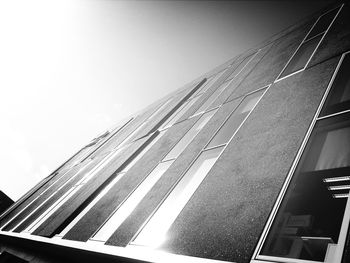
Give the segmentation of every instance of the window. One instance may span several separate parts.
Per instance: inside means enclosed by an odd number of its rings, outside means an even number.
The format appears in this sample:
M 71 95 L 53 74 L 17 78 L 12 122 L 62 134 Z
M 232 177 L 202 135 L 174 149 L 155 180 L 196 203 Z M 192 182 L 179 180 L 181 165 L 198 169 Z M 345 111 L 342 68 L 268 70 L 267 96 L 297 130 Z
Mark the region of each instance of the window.
M 165 130 L 160 132 L 157 131 L 155 132 L 159 134 L 154 135 L 152 135 L 156 137 L 152 139 L 151 142 L 149 142 L 147 146 L 142 149 L 133 160 L 126 165 L 121 172 L 127 172 L 138 160 L 142 158 L 145 154 L 162 136 L 165 132 Z
M 350 187 L 350 104 L 343 104 L 342 98 L 346 98 L 348 83 L 347 70 L 349 66 L 348 57 L 344 54 L 337 69 L 336 76 L 329 88 L 328 96 L 320 107 L 320 116 L 316 116 L 312 131 L 295 169 L 286 189 L 283 199 L 279 199 L 280 204 L 261 247 L 257 258 L 280 262 L 288 262 L 292 259 L 296 262 L 329 262 L 340 263 L 343 248 L 344 248 L 350 213 L 350 204 L 348 200 Z
M 124 221 L 131 213 L 139 203 L 150 190 L 167 170 L 175 160 L 198 133 L 202 129 L 215 113 L 217 111 L 215 110 L 203 114 L 185 135 L 173 148 L 167 155 L 139 185 L 126 199 L 116 210 L 105 222 L 93 236 L 90 240 L 93 241 L 106 242 L 108 239 Z M 63 232 L 67 233 L 67 229 Z
M 149 220 L 134 238 L 130 244 L 156 248 L 161 246 L 169 237 L 166 236 L 167 232 L 189 200 L 213 166 L 220 155 L 224 150 L 226 146 L 237 130 L 246 118 L 248 114 L 255 106 L 264 93 L 265 89 L 259 91 L 245 96 L 240 105 L 235 109 L 233 111 L 230 116 L 223 124 L 221 128 L 213 137 L 213 139 L 208 143 L 176 184 L 167 197 L 150 218 Z M 238 118 L 240 123 L 233 128 L 229 127 L 231 123 L 232 116 L 238 116 L 244 114 L 244 118 Z M 218 133 L 220 138 L 225 138 L 225 140 L 217 140 Z M 222 133 L 221 131 L 225 131 L 225 136 L 221 137 Z M 235 102 L 231 101 L 232 104 L 235 105 Z
M 200 96 L 199 94 L 197 97 L 190 99 L 183 103 L 167 121 L 162 125 L 161 129 L 165 129 L 170 127 L 176 123 L 191 106 L 197 101 Z
M 124 175 L 126 173 L 122 172 L 121 172 L 104 188 L 94 200 L 90 203 L 89 204 L 79 215 L 75 217 L 73 221 L 69 223 L 69 225 L 62 230 L 59 234 L 55 235 L 55 238 L 61 238 L 68 233 L 81 218 L 108 192 Z
M 162 162 L 152 171 L 140 185 L 120 207 L 116 211 L 113 215 L 108 218 L 106 222 L 94 235 L 91 239 L 97 241 L 106 242 L 108 239 L 130 214 L 144 197 L 170 166 L 173 162 L 173 160 L 170 161 Z
M 79 181 L 75 183 L 73 187 L 71 188 L 45 211 L 28 226 L 26 228 L 23 232 L 31 233 L 34 231 L 45 221 L 56 211 L 76 193 L 89 181 L 95 176 L 111 161 L 120 153 L 123 148 L 118 148 L 106 157 L 96 166 L 89 172 L 84 175 Z M 52 197 L 55 193 L 51 195 Z
M 38 218 L 26 228 L 25 232 L 31 233 L 53 214 L 56 211 L 77 192 L 78 192 L 80 188 L 90 180 L 102 169 L 116 156 L 120 153 L 123 147 L 117 149 L 109 154 L 98 166 L 88 173 L 74 185 L 71 189 L 67 191 L 65 195 L 58 200 Z M 137 154 L 137 155 L 130 163 L 126 165 L 124 169 L 118 173 L 117 177 L 122 177 L 141 157 L 158 141 L 165 131 L 156 135 L 141 152 Z
M 320 43 L 340 10 L 340 7 L 332 10 L 321 16 L 315 23 L 296 51 L 286 65 L 280 74 L 277 79 L 278 80 L 282 79 L 294 73 L 301 71 L 306 68 L 307 64 L 308 64 L 317 48 Z
M 321 35 L 318 36 L 309 40 L 301 45 L 298 50 L 294 55 L 292 59 L 288 64 L 280 78 L 282 78 L 292 73 L 302 69 L 304 68 L 310 58 L 312 54 L 316 48 L 322 37 Z
M 238 107 L 229 117 L 221 128 L 215 135 L 212 139 L 208 146 L 209 148 L 214 146 L 223 144 L 228 142 L 228 141 L 239 127 L 260 98 L 265 90 L 261 90 L 251 94 L 245 97 L 242 101 Z
M 196 115 L 200 113 L 210 109 L 211 108 L 209 108 L 212 104 L 226 88 L 230 83 L 231 82 L 225 82 L 225 83 L 218 87 L 212 94 L 201 106 L 193 115 Z
M 225 69 L 221 71 L 217 73 L 217 74 L 210 78 L 210 81 L 208 81 L 208 84 L 204 86 L 200 93 L 204 93 L 215 83 L 216 83 L 217 80 L 222 76 L 226 69 Z
M 350 180 L 342 180 L 350 173 L 350 114 L 319 121 L 316 125 L 303 155 L 279 210 L 261 253 L 263 255 L 292 258 L 325 262 L 332 262 L 332 256 L 337 245 L 350 186 Z
M 350 55 L 346 55 L 341 65 L 334 81 L 329 95 L 322 110 L 321 115 L 322 116 L 328 115 L 336 112 L 340 112 L 345 110 L 350 109 L 350 74 L 349 76 L 350 68 Z
M 144 120 L 142 124 L 141 124 L 132 132 L 117 146 L 118 148 L 123 147 L 130 142 L 131 139 L 134 139 L 133 135 L 134 136 L 138 132 L 155 116 L 162 110 L 167 106 L 172 99 L 173 98 L 170 98 L 164 103 L 154 112 L 145 120 Z
M 225 69 L 221 71 L 212 76 L 208 79 L 207 80 L 191 97 L 192 98 L 196 97 L 198 95 L 205 93 L 218 79 L 222 76 L 226 69 Z
M 254 53 L 250 55 L 249 55 L 242 60 L 241 62 L 230 75 L 226 80 L 227 81 L 228 81 L 236 77 L 242 70 L 250 61 L 252 57 L 256 55 L 258 53 Z
M 193 139 L 206 124 L 216 112 L 217 111 L 213 110 L 202 115 L 201 117 L 191 128 L 184 136 L 172 149 L 166 156 L 163 160 L 168 160 L 177 158 L 185 148 Z
M 319 18 L 316 22 L 316 23 L 311 30 L 307 36 L 306 40 L 316 36 L 317 35 L 325 32 L 333 20 L 336 15 L 338 11 L 338 7 L 337 9 L 334 9 L 319 17 Z
M 58 187 L 54 184 L 38 196 L 30 203 L 24 208 L 3 227 L 2 230 L 11 231 L 15 230 L 18 227 L 40 208 L 46 204 L 54 195 L 69 183 L 73 181 L 75 178 L 80 176 L 87 169 L 96 164 L 99 160 L 95 160 L 89 162 L 78 169 L 70 176 L 68 180 L 64 175 L 70 171 L 68 171 L 61 176 L 60 179 L 67 180 L 63 182 L 60 180 L 61 185 Z M 52 186 L 57 187 L 53 192 L 48 198 L 42 201 L 43 196 L 47 196 L 46 192 L 51 191 L 52 193 Z M 35 207 L 32 205 L 36 205 Z
M 171 193 L 157 211 L 157 212 L 147 224 L 133 242 L 133 244 L 150 246 L 151 247 L 156 247 L 162 243 L 165 239 L 165 235 L 167 231 L 196 189 L 205 177 L 217 159 L 224 147 L 219 147 L 202 152 L 186 173 L 174 190 Z
M 61 178 L 62 179 L 64 179 L 64 175 L 68 173 L 70 171 L 68 170 L 60 174 L 59 175 L 59 176 L 55 182 L 47 187 L 43 192 L 38 195 L 31 201 L 22 209 L 17 213 L 13 216 L 12 215 L 12 220 L 11 220 L 5 224 L 4 225 L 1 229 L 1 230 L 11 230 L 9 229 L 8 229 L 8 225 L 12 222 L 13 219 L 15 219 L 23 212 L 29 207 L 43 195 L 47 192 L 51 190 L 55 187 L 57 186 L 57 184 L 62 182 Z

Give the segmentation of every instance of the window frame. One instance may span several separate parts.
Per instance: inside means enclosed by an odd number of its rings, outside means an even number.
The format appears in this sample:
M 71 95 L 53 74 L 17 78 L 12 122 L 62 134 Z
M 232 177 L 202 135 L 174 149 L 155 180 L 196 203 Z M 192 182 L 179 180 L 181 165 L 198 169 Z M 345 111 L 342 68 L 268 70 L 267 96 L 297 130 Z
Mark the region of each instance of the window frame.
M 145 221 L 139 228 L 126 246 L 126 248 L 131 247 L 140 247 L 152 249 L 151 247 L 145 246 L 138 244 L 134 243 L 135 240 L 140 233 L 152 218 L 157 212 L 164 202 L 180 182 L 200 156 L 204 152 L 210 150 L 214 150 L 212 149 L 223 147 L 212 166 L 202 180 L 205 180 L 205 178 L 210 172 L 216 163 L 228 146 L 242 126 L 252 113 L 261 100 L 270 88 L 272 84 L 270 84 L 263 87 L 253 91 L 247 93 L 241 96 L 228 101 L 221 105 L 221 108 L 224 104 L 229 103 L 235 99 L 239 99 L 241 100 L 237 106 L 233 109 L 223 121 L 220 125 L 210 137 L 208 141 L 201 150 L 190 163 L 178 179 L 172 186 L 167 193 L 159 203 L 157 206 Z M 264 91 L 254 106 L 250 111 L 244 118 L 238 127 L 227 142 L 225 143 L 209 147 L 208 146 L 212 140 L 220 130 L 226 123 L 227 121 L 235 111 L 244 99 L 246 97 L 254 93 L 261 91 L 261 90 L 265 90 Z M 196 192 L 199 186 L 198 186 L 192 194 Z M 187 205 L 188 201 L 187 201 L 184 207 Z
M 194 139 L 198 134 L 205 126 L 215 114 L 217 111 L 217 109 L 212 109 L 202 114 L 202 115 L 192 126 L 185 134 L 187 134 L 200 120 L 203 115 L 210 112 L 214 112 L 213 113 L 200 130 L 196 132 L 196 133 L 190 141 L 185 145 L 183 149 L 177 157 L 173 158 L 166 158 L 171 151 L 175 148 L 182 139 L 183 137 L 177 141 L 177 143 L 172 147 L 169 150 L 164 156 L 153 168 L 142 180 L 123 201 L 109 216 L 104 222 L 94 233 L 88 240 L 87 242 L 92 243 L 94 242 L 103 244 L 108 241 L 108 240 L 118 228 L 119 226 L 116 228 L 114 230 L 111 234 L 109 238 L 105 240 L 99 240 L 95 237 L 98 233 L 115 213 L 118 213 L 118 210 L 123 206 L 124 202 L 127 202 L 130 196 L 132 196 L 135 191 L 138 191 L 139 187 L 146 182 L 147 184 L 147 179 L 158 166 L 163 163 L 167 163 L 170 162 L 169 166 L 155 183 L 156 183 L 170 167 L 181 154 Z M 57 237 L 62 237 L 62 236 L 61 232 Z M 64 230 L 66 234 L 70 229 L 67 231 Z M 167 130 L 163 130 L 160 132 L 164 132 Z M 101 199 L 104 196 L 100 196 Z M 69 227 L 72 228 L 73 226 Z M 141 200 L 142 201 L 143 197 Z
M 285 196 L 294 174 L 309 141 L 317 121 L 343 114 L 349 113 L 350 109 L 320 117 L 319 116 L 332 87 L 334 81 L 345 57 L 348 53 L 350 56 L 350 51 L 343 53 L 337 65 L 325 91 L 322 98 L 304 138 L 290 169 L 280 191 L 259 239 L 251 259 L 251 263 L 265 262 L 263 263 L 271 262 L 292 263 L 315 263 L 319 261 L 306 260 L 300 259 L 279 257 L 260 255 L 261 251 L 273 224 Z M 336 249 L 336 256 L 333 263 L 341 263 L 342 256 L 344 252 L 344 249 L 347 236 L 347 232 L 350 227 L 350 198 L 348 198 L 347 203 L 345 207 L 343 219 L 339 235 L 337 248 Z M 337 14 L 339 14 L 340 8 Z
M 289 77 L 299 73 L 305 70 L 309 64 L 314 55 L 315 54 L 326 35 L 341 11 L 344 5 L 345 4 L 342 4 L 338 6 L 327 11 L 320 15 L 303 39 L 285 65 L 275 80 L 274 83 L 276 83 Z M 311 55 L 304 66 L 304 67 L 298 70 L 292 72 L 282 77 L 281 77 L 288 66 L 299 50 L 302 45 L 319 36 L 322 35 L 323 33 L 323 35 L 319 41 Z M 321 17 L 334 10 L 338 8 L 338 11 L 329 25 L 325 31 L 316 35 L 311 37 L 312 38 L 307 39 L 308 35 L 310 34 L 317 23 Z
M 261 50 L 262 49 L 259 49 L 254 52 L 244 57 L 242 60 L 235 68 L 227 78 L 228 79 L 225 79 L 224 83 L 230 81 L 234 80 L 246 67 L 256 56 Z M 239 71 L 233 76 L 231 76 L 240 66 L 247 58 L 249 58 Z M 232 68 L 233 64 L 233 63 L 231 63 L 230 65 Z

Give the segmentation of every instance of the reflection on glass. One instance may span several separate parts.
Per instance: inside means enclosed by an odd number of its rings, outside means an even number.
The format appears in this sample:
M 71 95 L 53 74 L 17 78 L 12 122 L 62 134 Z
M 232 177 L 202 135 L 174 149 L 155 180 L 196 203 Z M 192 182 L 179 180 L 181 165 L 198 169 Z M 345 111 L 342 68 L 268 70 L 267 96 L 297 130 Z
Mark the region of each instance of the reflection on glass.
M 108 239 L 124 221 L 132 212 L 139 203 L 155 184 L 174 161 L 166 161 L 168 162 L 163 162 L 158 165 L 128 198 L 114 213 L 97 232 L 91 239 L 101 241 L 107 241 Z
M 55 235 L 55 237 L 57 237 L 61 238 L 67 234 L 83 217 L 84 216 L 96 205 L 99 200 L 106 195 L 119 180 L 123 177 L 125 173 L 124 172 L 118 174 L 98 195 L 82 212 L 71 221 L 67 227 L 63 229 L 60 233 Z
M 302 44 L 289 62 L 287 66 L 279 78 L 282 78 L 290 74 L 299 70 L 303 69 L 310 58 L 322 37 L 322 35 L 319 36 L 314 38 Z
M 185 135 L 175 146 L 167 155 L 164 159 L 165 160 L 177 158 L 185 148 L 193 139 L 198 133 L 206 124 L 216 112 L 215 110 L 203 114 L 201 117 L 191 128 Z
M 48 209 L 43 213 L 26 228 L 23 232 L 31 233 L 33 232 L 45 221 L 55 212 L 68 200 L 77 192 L 78 192 L 83 185 L 79 185 L 74 187 L 68 191 L 63 195 Z
M 349 75 L 350 69 L 350 55 L 346 55 L 339 69 L 332 85 L 331 91 L 328 96 L 322 111 L 320 115 L 323 116 L 334 113 L 342 111 L 350 108 L 350 73 Z
M 339 9 L 335 9 L 335 10 L 329 12 L 320 17 L 316 24 L 308 35 L 306 39 L 309 39 L 316 35 L 326 31 L 328 27 L 331 23 L 336 14 Z
M 270 256 L 292 258 L 315 261 L 332 262 L 337 245 L 348 195 L 350 181 L 348 176 L 350 171 L 350 115 L 343 115 L 319 121 L 315 127 L 291 182 L 262 249 L 261 254 Z
M 262 95 L 265 90 L 261 90 L 251 94 L 245 97 L 239 105 L 233 112 L 220 129 L 215 135 L 212 139 L 207 147 L 208 148 L 227 143 L 234 134 L 246 117 L 256 104 Z
M 343 128 L 330 131 L 326 134 L 325 140 L 316 164 L 315 170 L 322 170 L 338 168 L 343 167 L 350 166 L 350 127 L 345 127 L 347 128 Z
M 216 89 L 212 94 L 202 105 L 194 114 L 195 115 L 208 109 L 210 105 L 214 102 L 223 91 L 224 90 L 225 90 L 229 83 L 230 82 L 226 82 Z
M 155 213 L 132 243 L 134 244 L 151 247 L 159 247 L 166 239 L 166 233 L 179 214 L 214 164 L 223 149 L 224 146 L 202 152 L 186 173 L 156 212 Z

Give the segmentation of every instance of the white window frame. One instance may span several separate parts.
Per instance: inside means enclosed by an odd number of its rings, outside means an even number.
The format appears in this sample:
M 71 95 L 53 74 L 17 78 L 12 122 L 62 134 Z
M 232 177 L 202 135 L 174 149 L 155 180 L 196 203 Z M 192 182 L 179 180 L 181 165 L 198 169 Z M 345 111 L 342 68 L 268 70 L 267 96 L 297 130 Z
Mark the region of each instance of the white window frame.
M 152 218 L 159 208 L 182 179 L 203 152 L 209 150 L 221 147 L 223 148 L 213 164 L 210 168 L 207 173 L 203 178 L 204 181 L 206 175 L 210 173 L 211 169 L 213 168 L 217 161 L 230 143 L 233 139 L 242 126 L 252 113 L 271 86 L 271 84 L 263 87 L 243 95 L 243 96 L 236 98 L 237 99 L 241 98 L 240 103 L 235 107 L 218 128 L 212 135 L 208 141 L 202 149 L 190 163 L 187 168 L 173 185 L 169 191 L 150 215 L 141 226 L 132 238 L 127 247 L 146 247 L 148 246 L 143 246 L 139 244 L 134 243 L 134 241 L 140 233 Z M 244 99 L 246 97 L 252 94 L 260 91 L 265 89 L 265 90 L 253 107 L 247 115 L 242 121 L 231 137 L 226 143 L 213 146 L 214 147 L 207 147 L 219 131 L 222 128 Z M 193 191 L 193 195 L 199 186 Z M 224 103 L 226 104 L 231 102 L 233 100 L 229 100 L 231 101 Z M 185 207 L 188 202 L 186 202 Z
M 318 49 L 323 40 L 332 26 L 334 22 L 338 16 L 344 5 L 343 3 L 342 5 L 335 7 L 319 16 L 318 18 L 306 35 L 301 42 L 286 64 L 281 71 L 274 82 L 275 83 L 276 83 L 289 77 L 299 73 L 305 70 L 309 64 L 314 55 Z M 292 60 L 303 44 L 321 35 L 322 35 L 323 33 L 323 35 L 319 41 L 311 55 L 307 61 L 303 68 L 293 72 L 283 77 L 281 77 L 284 71 Z M 339 9 L 338 11 L 329 25 L 325 31 L 314 36 L 309 39 L 307 39 L 308 36 L 311 32 L 314 27 L 321 17 L 335 9 Z
M 269 262 L 276 262 L 287 263 L 291 262 L 296 263 L 316 263 L 317 261 L 304 260 L 300 259 L 269 256 L 260 255 L 262 248 L 278 212 L 279 209 L 298 164 L 313 131 L 317 121 L 338 115 L 350 112 L 350 109 L 342 112 L 335 113 L 320 117 L 318 117 L 326 100 L 329 93 L 346 54 L 350 54 L 350 51 L 343 53 L 338 63 L 315 114 L 301 145 L 293 162 L 290 170 L 283 185 L 267 221 L 254 252 L 250 263 Z M 334 263 L 341 263 L 341 259 L 343 252 L 350 220 L 350 198 L 348 198 L 344 214 L 336 250 L 336 257 Z
M 167 156 L 173 149 L 181 140 L 182 138 L 173 146 L 163 158 L 160 162 L 157 163 L 157 164 L 152 170 L 133 190 L 124 200 L 115 210 L 104 222 L 95 232 L 89 239 L 88 242 L 96 242 L 105 244 L 104 243 L 108 240 L 98 240 L 97 238 L 93 238 L 115 213 L 118 213 L 118 210 L 123 207 L 124 202 L 128 202 L 127 201 L 131 196 L 132 198 L 133 193 L 138 190 L 140 186 L 144 187 L 143 184 L 148 182 L 147 178 L 161 163 L 170 162 L 171 162 L 170 166 L 167 168 L 169 169 L 172 164 L 178 157 L 187 147 L 210 120 L 215 114 L 217 111 L 217 109 L 213 109 L 207 112 L 209 112 L 213 111 L 214 112 L 201 129 L 197 131 L 197 132 L 189 142 L 184 146 L 182 151 L 180 152 L 178 156 L 174 158 L 170 158 L 166 159 Z M 186 133 L 200 120 L 200 119 L 199 117 L 198 119 Z M 160 177 L 160 179 L 163 174 L 167 171 L 166 169 Z M 114 231 L 116 231 L 119 226 L 114 229 Z M 88 210 L 84 210 L 86 214 Z M 166 130 L 162 130 L 163 133 Z M 110 234 L 113 235 L 113 232 Z M 205 114 L 204 112 L 202 116 Z M 154 183 L 155 184 L 158 180 Z M 102 196 L 99 197 L 102 198 Z M 127 218 L 126 216 L 125 219 Z
M 105 194 L 107 194 L 114 184 L 116 184 L 121 178 L 143 155 L 161 138 L 165 131 L 163 132 L 159 132 L 159 134 L 142 150 L 141 151 L 130 163 L 126 165 L 127 166 L 116 175 L 118 176 L 111 181 L 94 199 L 83 211 L 79 213 L 79 215 L 58 234 L 55 235 L 56 238 L 61 238 L 71 229 L 72 229 L 79 220 L 101 199 L 102 199 Z
M 226 82 L 231 81 L 237 77 L 246 67 L 257 55 L 261 50 L 262 49 L 258 49 L 256 52 L 249 55 L 244 58 L 235 68 L 225 81 Z M 235 75 L 231 78 L 230 79 L 231 74 L 233 74 L 236 70 L 243 62 L 248 56 L 252 56 L 251 57 L 239 71 L 239 72 L 235 73 L 237 74 Z M 232 63 L 230 66 L 231 66 L 234 64 Z

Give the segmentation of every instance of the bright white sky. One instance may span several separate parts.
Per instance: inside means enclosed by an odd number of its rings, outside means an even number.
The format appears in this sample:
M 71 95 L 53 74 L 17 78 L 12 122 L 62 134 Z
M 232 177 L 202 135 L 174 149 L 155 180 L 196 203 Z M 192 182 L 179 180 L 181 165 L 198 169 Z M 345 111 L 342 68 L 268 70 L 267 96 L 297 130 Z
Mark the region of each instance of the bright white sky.
M 280 1 L 275 2 L 261 1 L 231 2 L 209 1 L 158 1 L 56 0 L 28 1 L 4 0 L 0 3 L 0 136 L 2 140 L 0 155 L 0 189 L 13 199 L 17 199 L 97 135 L 120 120 L 144 107 L 209 70 L 262 41 L 318 9 L 325 3 L 314 2 L 310 3 Z

